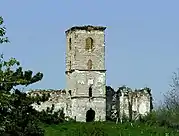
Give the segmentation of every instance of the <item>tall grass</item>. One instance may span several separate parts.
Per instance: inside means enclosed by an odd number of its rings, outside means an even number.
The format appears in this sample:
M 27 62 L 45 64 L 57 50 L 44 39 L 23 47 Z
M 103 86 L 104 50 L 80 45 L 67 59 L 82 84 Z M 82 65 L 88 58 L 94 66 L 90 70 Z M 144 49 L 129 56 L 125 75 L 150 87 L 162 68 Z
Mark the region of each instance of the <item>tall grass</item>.
M 176 130 L 164 127 L 160 127 L 156 125 L 150 125 L 142 123 L 132 123 L 116 124 L 112 122 L 95 122 L 91 123 L 65 123 L 57 125 L 44 126 L 44 127 L 46 131 L 45 136 L 175 136 L 179 135 Z

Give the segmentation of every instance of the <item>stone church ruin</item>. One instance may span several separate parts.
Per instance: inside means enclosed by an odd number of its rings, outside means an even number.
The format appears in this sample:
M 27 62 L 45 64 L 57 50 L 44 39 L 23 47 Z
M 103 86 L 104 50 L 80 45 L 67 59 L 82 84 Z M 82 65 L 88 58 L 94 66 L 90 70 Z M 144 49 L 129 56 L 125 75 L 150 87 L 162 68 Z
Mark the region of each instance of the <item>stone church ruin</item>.
M 133 91 L 126 87 L 122 87 L 115 91 L 110 87 L 106 86 L 106 80 L 105 57 L 105 31 L 106 27 L 98 26 L 78 26 L 70 28 L 66 32 L 66 71 L 65 70 L 66 77 L 66 90 L 35 90 L 28 92 L 28 96 L 43 96 L 44 94 L 49 96 L 48 100 L 38 104 L 34 102 L 33 106 L 35 109 L 40 111 L 45 110 L 49 107 L 55 106 L 55 111 L 60 109 L 64 112 L 66 117 L 69 117 L 78 121 L 84 122 L 95 121 L 104 121 L 107 119 L 120 119 L 125 116 L 131 119 L 136 119 L 140 115 L 145 115 L 151 111 L 152 107 L 152 99 L 150 89 L 146 88 L 139 90 Z

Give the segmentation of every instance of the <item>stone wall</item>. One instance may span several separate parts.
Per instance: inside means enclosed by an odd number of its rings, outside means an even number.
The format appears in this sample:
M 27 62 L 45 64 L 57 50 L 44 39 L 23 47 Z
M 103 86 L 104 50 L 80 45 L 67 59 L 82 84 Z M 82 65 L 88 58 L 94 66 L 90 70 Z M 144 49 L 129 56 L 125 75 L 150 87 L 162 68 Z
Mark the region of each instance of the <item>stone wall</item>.
M 78 121 L 85 121 L 86 116 L 89 110 L 90 109 L 95 112 L 95 120 L 105 120 L 106 114 L 106 88 L 105 90 L 106 82 L 105 57 L 105 35 L 104 33 L 105 27 L 93 26 L 77 26 L 71 28 L 66 31 L 66 38 L 67 42 L 66 51 L 66 82 L 67 84 L 66 89 L 71 91 L 72 113 L 72 118 L 74 118 Z
M 97 97 L 98 96 L 105 96 L 106 92 L 105 91 L 105 80 L 106 76 L 105 72 L 101 71 L 87 71 L 73 70 L 75 71 L 70 74 L 66 75 L 68 79 L 67 82 L 67 90 L 72 90 L 71 96 L 89 96 L 89 89 L 90 85 L 92 86 L 93 96 Z
M 87 111 L 91 108 L 95 111 L 95 121 L 102 120 L 120 118 L 124 116 L 133 119 L 140 114 L 144 115 L 150 111 L 151 107 L 151 98 L 149 92 L 145 90 L 141 91 L 142 90 L 133 92 L 127 88 L 123 87 L 115 91 L 110 87 L 106 87 L 106 80 L 105 57 L 105 31 L 106 27 L 98 26 L 86 26 L 76 26 L 71 28 L 66 31 L 66 60 L 66 84 L 67 82 L 66 90 L 48 90 L 46 91 L 42 90 L 38 90 L 27 93 L 31 96 L 41 96 L 46 93 L 49 97 L 49 100 L 46 101 L 39 104 L 32 104 L 35 109 L 40 111 L 52 106 L 52 103 L 55 107 L 55 110 L 61 109 L 64 111 L 65 115 L 74 118 L 78 121 L 85 121 Z
M 48 100 L 44 102 L 40 102 L 39 104 L 36 103 L 32 104 L 33 108 L 34 108 L 38 111 L 46 110 L 48 106 L 50 108 L 51 108 L 53 104 L 55 107 L 54 111 L 63 110 L 63 111 L 65 114 L 65 116 L 70 116 L 71 118 L 71 98 L 69 92 L 67 92 L 64 90 L 54 90 L 50 89 L 52 90 L 36 90 L 32 91 L 32 90 L 27 93 L 29 97 L 30 96 L 32 97 L 41 96 L 42 98 L 43 94 L 50 96 Z
M 124 87 L 120 87 L 117 92 L 118 96 L 117 107 L 118 107 L 119 117 L 120 118 L 126 117 L 130 119 L 135 120 L 139 118 L 139 116 L 144 116 L 151 112 L 152 108 L 152 101 L 151 90 L 148 88 L 140 89 L 132 91 L 130 88 Z
M 72 114 L 72 118 L 76 118 L 76 122 L 77 121 L 85 122 L 86 120 L 86 115 L 87 111 L 91 108 L 95 111 L 95 121 L 105 121 L 106 119 L 106 109 L 105 111 L 106 107 L 106 100 L 102 98 L 93 98 L 89 100 L 89 98 L 81 98 L 83 99 L 77 98 L 79 99 L 72 99 L 72 107 L 73 111 Z
M 113 88 L 109 87 L 111 86 L 106 86 L 106 115 L 108 120 L 111 120 L 116 119 L 117 115 L 116 100 L 116 93 Z
M 121 87 L 116 91 L 115 91 L 110 87 L 106 87 L 106 100 L 103 98 L 95 98 L 95 97 L 90 99 L 87 97 L 75 99 L 71 98 L 70 94 L 64 90 L 39 90 L 31 91 L 27 94 L 30 96 L 37 96 L 37 95 L 41 96 L 44 94 L 48 94 L 50 97 L 48 101 L 42 102 L 39 105 L 35 103 L 32 105 L 35 109 L 39 111 L 46 110 L 48 106 L 49 107 L 53 107 L 52 106 L 53 103 L 55 107 L 55 111 L 62 109 L 64 112 L 66 117 L 67 116 L 77 120 L 78 121 L 85 121 L 86 116 L 85 116 L 87 111 L 91 108 L 94 109 L 95 113 L 96 113 L 95 118 L 96 122 L 98 120 L 104 121 L 106 118 L 114 120 L 118 118 L 121 119 L 124 117 L 130 118 L 134 120 L 138 119 L 139 115 L 143 115 L 141 116 L 147 115 L 152 109 L 152 97 L 149 88 L 146 88 L 133 91 L 130 89 L 126 87 Z M 105 109 L 106 107 L 106 110 L 102 110 Z
M 82 29 L 85 27 L 80 27 L 80 29 L 77 29 L 72 31 L 69 29 L 70 30 L 67 34 L 66 32 L 66 44 L 67 42 L 66 49 L 66 71 L 68 71 L 72 69 L 76 69 L 87 70 L 88 68 L 87 64 L 89 59 L 93 60 L 92 61 L 92 69 L 95 70 L 104 70 L 105 68 L 105 44 L 104 46 L 105 42 L 104 29 L 106 28 L 100 29 L 96 29 L 98 27 L 93 27 L 94 29 L 89 31 L 86 29 Z M 85 47 L 86 43 L 86 39 L 89 38 L 89 37 L 93 39 L 93 48 L 87 51 L 86 51 Z M 70 45 L 70 49 L 69 47 Z

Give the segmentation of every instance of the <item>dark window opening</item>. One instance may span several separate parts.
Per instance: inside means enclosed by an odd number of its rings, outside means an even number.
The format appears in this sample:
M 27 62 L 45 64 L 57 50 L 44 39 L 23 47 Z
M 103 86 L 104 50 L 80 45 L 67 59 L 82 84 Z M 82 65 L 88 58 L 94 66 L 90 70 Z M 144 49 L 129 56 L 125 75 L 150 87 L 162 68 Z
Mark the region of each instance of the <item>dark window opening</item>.
M 71 70 L 71 60 L 69 63 L 69 70 Z
M 69 50 L 71 50 L 71 38 L 69 38 Z
M 90 85 L 89 90 L 89 97 L 92 97 L 92 87 Z
M 91 107 L 90 110 L 89 109 L 86 113 L 86 122 L 91 122 L 95 120 L 95 112 Z
M 69 90 L 69 93 L 71 97 L 71 90 Z
M 61 91 L 63 92 L 61 93 L 66 94 L 66 91 L 64 90 Z

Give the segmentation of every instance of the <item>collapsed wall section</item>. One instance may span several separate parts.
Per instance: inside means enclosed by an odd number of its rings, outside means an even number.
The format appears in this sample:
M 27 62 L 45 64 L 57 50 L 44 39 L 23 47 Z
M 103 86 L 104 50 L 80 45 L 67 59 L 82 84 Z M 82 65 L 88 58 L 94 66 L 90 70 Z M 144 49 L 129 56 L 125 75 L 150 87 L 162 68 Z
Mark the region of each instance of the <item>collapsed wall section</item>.
M 64 112 L 65 116 L 71 116 L 71 100 L 69 96 L 69 93 L 64 90 L 33 90 L 35 91 L 31 91 L 27 93 L 28 96 L 35 97 L 43 97 L 43 95 L 44 95 L 48 96 L 48 100 L 44 101 L 45 102 L 33 103 L 32 105 L 35 110 L 40 111 L 47 110 L 47 108 L 51 108 L 53 104 L 54 106 L 54 112 L 59 111 L 57 110 L 62 110 Z
M 49 99 L 43 102 L 37 103 L 32 104 L 33 108 L 34 108 L 38 111 L 46 110 L 48 106 L 50 108 L 51 108 L 53 104 L 55 107 L 54 111 L 62 110 L 65 114 L 65 116 L 67 116 L 71 118 L 76 119 L 76 121 L 85 121 L 86 116 L 85 116 L 87 111 L 91 108 L 95 111 L 95 121 L 104 121 L 105 119 L 109 120 L 110 118 L 115 119 L 119 118 L 120 119 L 126 117 L 130 119 L 135 120 L 139 118 L 139 116 L 144 116 L 151 112 L 152 108 L 153 108 L 152 103 L 152 96 L 150 92 L 151 90 L 148 88 L 133 91 L 130 89 L 125 87 L 121 88 L 120 88 L 116 91 L 109 87 L 106 87 L 106 99 L 102 98 L 93 98 L 83 97 L 77 99 L 73 99 L 69 93 L 65 90 L 37 90 L 27 93 L 28 95 L 33 97 L 40 96 L 42 97 L 44 93 L 45 94 L 49 96 Z
M 120 88 L 117 93 L 118 93 L 119 98 L 119 102 L 117 104 L 119 114 L 119 118 L 121 119 L 126 117 L 127 118 L 132 119 L 130 120 L 135 120 L 139 118 L 140 116 L 144 116 L 151 112 L 152 108 L 152 101 L 151 90 L 148 88 L 141 89 L 133 91 L 129 88 L 127 88 L 123 87 L 125 88 Z

